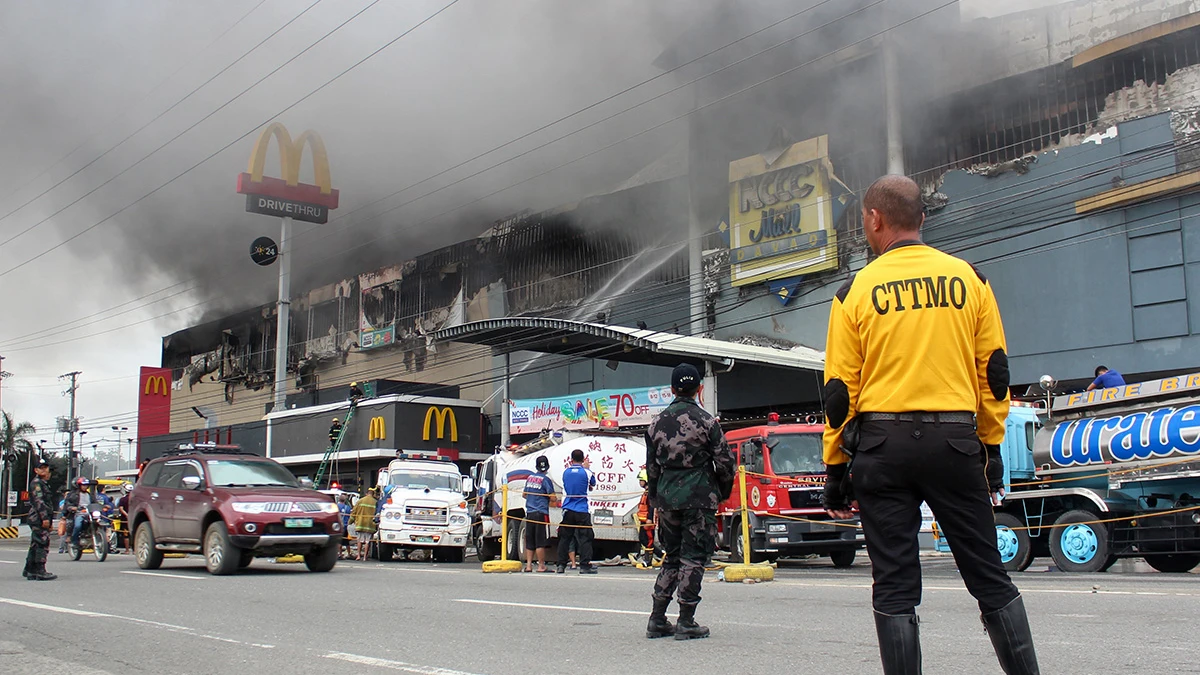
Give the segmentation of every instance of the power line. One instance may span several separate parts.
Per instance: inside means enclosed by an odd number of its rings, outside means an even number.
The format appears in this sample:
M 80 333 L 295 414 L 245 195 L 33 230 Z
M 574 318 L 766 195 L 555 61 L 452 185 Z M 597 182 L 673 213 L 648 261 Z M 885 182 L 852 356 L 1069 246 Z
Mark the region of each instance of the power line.
M 783 21 L 787 21 L 786 20 L 798 15 L 804 12 L 799 12 L 795 14 L 794 14 L 789 17 L 788 17 L 765 28 L 760 30 L 761 31 L 756 31 L 756 32 L 751 34 L 751 36 L 762 32 L 764 30 L 773 26 L 777 25 Z M 785 73 L 780 73 L 776 75 L 771 78 L 768 78 L 768 80 L 764 80 L 763 82 L 768 81 L 771 79 L 774 79 L 774 77 L 778 77 L 782 75 L 786 74 L 793 71 L 797 68 L 803 67 L 803 66 L 807 64 L 801 64 L 801 65 L 788 71 L 783 72 Z M 757 54 L 753 56 L 756 56 L 760 54 L 765 53 L 765 51 L 770 51 L 770 49 L 774 49 L 776 47 L 789 41 L 791 40 L 789 40 L 782 43 L 778 43 L 767 49 L 757 53 Z M 451 211 L 440 214 L 432 219 L 430 219 L 423 222 L 428 222 L 444 215 L 446 215 L 454 210 L 458 210 L 456 209 L 452 209 Z M 733 94 L 731 94 L 731 96 L 738 95 L 742 92 L 743 92 L 754 86 L 758 86 L 756 85 L 751 85 L 753 86 L 746 89 L 741 90 L 740 92 L 736 92 Z M 814 61 L 829 55 L 833 53 L 835 53 L 841 50 L 836 50 L 833 52 L 831 52 L 821 57 L 818 57 L 818 59 L 814 59 Z M 926 13 L 926 14 L 931 13 L 938 10 L 942 8 L 942 7 L 938 7 Z M 377 238 L 373 239 L 368 242 L 365 242 L 362 244 L 359 245 L 366 245 L 364 244 L 369 243 L 378 240 L 378 236 Z M 692 63 L 699 59 L 700 58 L 702 58 L 707 55 L 706 53 L 706 55 L 702 55 L 702 56 L 697 58 L 692 61 L 691 61 L 687 63 Z M 819 3 L 819 4 L 813 7 L 811 7 L 803 11 L 808 11 L 816 7 L 816 6 L 820 6 L 820 4 L 825 4 L 823 3 Z M 868 38 L 866 38 L 866 40 L 870 40 L 882 33 L 882 32 L 881 33 L 877 33 L 875 36 L 872 36 Z M 612 98 L 613 97 L 609 97 L 609 99 L 605 99 L 594 104 L 593 105 L 593 106 L 603 102 L 604 100 L 608 100 Z M 496 192 L 495 192 L 490 195 L 485 196 L 484 198 L 486 198 L 498 193 L 499 192 L 503 190 L 501 190 Z M 907 21 L 906 22 L 902 22 L 900 23 L 895 26 L 891 27 L 894 28 L 904 24 L 905 23 L 907 23 Z M 851 46 L 854 46 L 860 43 L 855 43 L 842 48 L 843 49 L 847 48 Z M 743 38 L 739 38 L 739 40 L 735 40 L 734 43 L 729 43 L 732 44 L 733 44 L 746 38 L 744 36 Z M 213 155 L 214 157 L 217 153 L 213 153 L 215 154 L 210 156 L 210 157 L 205 160 L 204 160 L 200 163 L 203 163 L 203 161 L 207 161 L 207 159 L 212 159 L 211 158 Z M 536 178 L 540 176 L 541 175 L 546 175 L 544 174 L 539 174 L 539 176 L 535 176 L 531 178 L 526 180 L 531 180 L 532 178 Z M 924 16 L 925 15 L 921 15 L 917 17 L 914 17 L 914 19 L 909 19 L 910 22 L 916 18 L 920 18 L 920 16 Z M 546 125 L 547 127 L 557 123 L 558 122 L 553 122 L 549 124 L 551 125 Z M 641 133 L 645 133 L 645 131 L 638 133 L 637 135 L 636 133 L 634 137 L 628 137 L 631 138 L 635 137 Z M 715 52 L 721 50 L 719 49 L 717 50 L 712 51 L 714 52 L 709 52 L 708 54 L 715 53 Z M 488 153 L 482 153 L 484 154 L 479 156 L 481 157 L 493 151 L 488 151 Z M 352 250 L 357 247 L 351 247 L 350 249 L 346 249 L 347 251 Z M 719 101 L 715 101 L 706 105 L 712 105 L 712 103 L 715 103 Z M 396 207 L 394 208 L 399 208 L 405 204 L 402 204 Z M 647 80 L 647 82 L 651 81 L 657 78 L 651 78 L 651 80 Z M 668 123 L 669 123 L 674 120 L 668 120 L 667 124 Z M 516 184 L 513 185 L 508 187 L 510 188 L 515 186 Z M 108 218 L 110 218 L 118 214 L 113 214 L 113 215 Z M 224 149 L 218 151 L 218 153 L 220 152 L 224 150 L 225 148 L 222 148 Z M 150 195 L 146 195 L 142 198 L 148 197 Z M 616 96 L 620 95 L 620 93 L 619 93 L 617 94 L 613 95 Z M 633 108 L 628 108 L 625 110 L 629 110 Z M 578 159 L 582 159 L 581 157 L 574 161 L 578 161 Z M 720 72 L 720 70 L 716 71 L 713 72 Z M 605 148 L 601 148 L 601 150 L 599 151 L 601 151 Z M 383 47 L 386 48 L 387 44 Z M 697 108 L 697 110 L 701 109 L 702 108 Z M 49 251 L 44 252 L 44 253 L 48 253 Z M 694 83 L 697 80 L 693 80 Z M 635 85 L 635 87 L 637 86 L 641 86 L 639 85 Z M 535 132 L 531 132 L 531 133 L 535 133 L 536 131 L 535 129 Z M 411 203 L 411 201 L 409 202 L 405 202 L 407 203 Z M 713 74 L 714 73 L 710 73 L 709 75 Z M 627 139 L 622 139 L 624 140 L 628 140 L 628 138 Z M 160 186 L 160 188 L 163 187 L 165 186 Z M 762 82 L 761 82 L 757 84 L 761 84 Z M 543 146 L 546 145 L 547 144 L 543 144 Z M 226 146 L 226 148 L 229 147 L 230 146 Z M 384 214 L 380 214 L 380 216 L 383 215 Z M 83 234 L 82 232 L 78 234 Z M 888 30 L 892 30 L 890 29 L 885 29 Z M 369 58 L 370 58 L 370 56 L 366 57 Z M 689 65 L 687 64 L 682 64 L 685 65 Z M 519 139 L 514 139 L 517 140 L 521 140 Z M 195 166 L 191 167 L 194 168 L 195 168 Z M 428 196 L 426 195 L 421 195 L 424 196 Z M 467 205 L 462 205 L 462 206 L 466 206 Z M 360 209 L 355 209 L 358 210 L 362 210 Z M 553 142 L 555 141 L 551 141 L 549 142 Z M 474 201 L 478 201 L 480 200 L 476 200 Z M 473 203 L 475 202 L 471 202 L 469 203 Z M 463 208 L 461 206 L 459 208 Z M 347 214 L 345 215 L 349 215 L 351 214 Z M 811 63 L 812 61 L 808 62 Z M 587 108 L 583 109 L 586 110 Z M 187 170 L 190 171 L 191 169 Z M 198 166 L 198 165 L 199 164 L 195 165 Z M 179 176 L 175 177 L 178 178 L 178 177 Z M 157 190 L 158 189 L 154 190 L 157 191 Z M 133 204 L 129 205 L 132 206 L 132 205 Z M 117 212 L 120 213 L 120 212 L 121 211 Z M 944 7 L 945 5 L 942 6 Z M 885 32 L 887 31 L 882 31 Z M 745 36 L 748 37 L 750 36 Z M 796 38 L 791 38 L 794 39 Z M 723 46 L 722 49 L 724 48 Z M 745 60 L 744 58 L 743 61 Z M 739 63 L 741 62 L 740 60 Z M 640 105 L 642 104 L 637 104 Z M 696 111 L 691 111 L 694 112 Z M 504 146 L 499 146 L 502 147 Z M 542 147 L 542 146 L 538 146 L 541 147 Z M 470 161 L 472 160 L 467 160 Z M 173 178 L 172 181 L 174 180 Z M 524 182 L 526 181 L 521 181 Z M 516 183 L 519 184 L 521 183 Z M 407 189 L 409 188 L 404 188 Z M 509 188 L 504 188 L 507 189 Z M 419 196 L 418 199 L 420 198 Z M 137 203 L 136 201 L 135 204 Z M 393 210 L 395 209 L 390 209 Z M 378 217 L 379 217 L 379 216 L 375 216 Z M 99 224 L 98 222 L 97 225 Z M 420 223 L 423 224 L 425 223 Z M 78 236 L 80 235 L 75 235 Z M 65 243 L 67 242 L 62 242 Z M 451 4 L 453 4 L 452 2 Z M 952 4 L 951 2 L 950 4 Z M 849 16 L 848 14 L 847 16 Z M 826 25 L 828 25 L 827 23 Z M 805 34 L 807 34 L 806 32 Z M 403 37 L 402 35 L 401 37 Z M 797 37 L 799 37 L 798 35 Z M 860 42 L 862 42 L 861 40 Z M 727 44 L 726 46 L 728 46 Z M 680 67 L 682 67 L 681 65 Z M 314 91 L 313 93 L 315 93 Z M 728 98 L 727 96 L 726 98 Z M 294 103 L 293 105 L 295 105 Z M 590 105 L 589 107 L 591 107 Z M 636 107 L 635 105 L 634 107 Z M 577 114 L 576 112 L 575 114 Z M 560 119 L 559 121 L 561 121 Z M 545 128 L 544 126 L 543 128 Z M 238 140 L 240 140 L 239 138 Z M 619 140 L 618 142 L 620 142 Z M 611 147 L 610 145 L 609 147 Z M 599 152 L 598 150 L 597 152 Z M 515 159 L 514 157 L 513 159 Z M 509 161 L 511 161 L 510 159 Z M 452 168 L 454 168 L 453 166 Z M 423 180 L 422 182 L 424 182 Z M 412 187 L 411 185 L 410 187 Z M 431 192 L 430 194 L 432 194 Z M 138 201 L 140 201 L 139 199 Z M 124 210 L 123 208 L 122 210 Z M 352 211 L 351 213 L 353 213 Z M 102 220 L 101 222 L 103 222 Z M 11 271 L 10 269 L 9 271 Z M 5 273 L 7 273 L 6 271 Z M 1 274 L 0 276 L 2 276 Z M 436 17 L 436 14 L 435 15 Z M 352 67 L 353 69 L 353 66 Z M 511 141 L 510 142 L 511 144 Z
M 39 221 L 17 235 L 17 237 L 41 225 L 91 195 L 134 168 L 241 97 L 245 94 L 319 44 L 379 2 L 381 0 L 373 0 L 370 4 L 357 12 L 314 42 L 224 103 L 129 166 L 78 198 Z M 59 248 L 142 201 L 168 185 L 200 164 L 210 159 L 253 131 L 253 129 L 179 175 L 102 220 L 67 238 L 46 250 L 0 273 L 1 277 L 26 265 Z
M 29 181 L 20 186 L 8 196 L 12 198 L 47 174 L 86 145 L 89 139 L 85 139 L 42 171 Z M 121 114 L 115 117 L 111 121 L 122 118 L 136 107 L 148 100 L 155 92 L 181 72 L 191 64 L 185 63 L 165 78 L 161 80 L 141 98 L 137 102 L 126 107 Z M 195 57 L 208 50 L 244 21 L 251 14 L 267 1 L 260 0 L 212 41 L 196 52 Z M 36 197 L 0 217 L 0 222 L 7 218 L 44 194 L 44 192 Z M 64 181 L 60 181 L 49 189 L 59 186 Z M 4 241 L 0 246 L 8 242 Z M 68 179 L 76 174 L 73 173 Z

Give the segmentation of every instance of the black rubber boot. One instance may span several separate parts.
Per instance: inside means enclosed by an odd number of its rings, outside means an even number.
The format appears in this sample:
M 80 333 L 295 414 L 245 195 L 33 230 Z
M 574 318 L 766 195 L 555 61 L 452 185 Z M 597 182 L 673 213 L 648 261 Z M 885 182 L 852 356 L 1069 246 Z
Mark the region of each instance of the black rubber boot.
M 1019 594 L 1015 599 L 1001 609 L 981 615 L 981 619 L 990 638 L 1003 671 L 1008 675 L 1036 675 L 1040 674 L 1027 615 L 1022 598 Z
M 674 634 L 675 640 L 684 640 L 705 638 L 709 637 L 710 633 L 709 628 L 697 624 L 694 619 L 696 605 L 681 605 L 679 617 L 675 627 Z
M 915 614 L 906 614 L 892 615 L 874 611 L 875 620 L 884 675 L 921 675 L 922 669 L 919 629 L 919 620 Z
M 653 605 L 653 609 L 648 622 L 646 632 L 646 638 L 653 639 L 672 636 L 675 632 L 675 625 L 671 623 L 665 614 L 670 602 L 670 598 L 664 599 L 654 598 Z

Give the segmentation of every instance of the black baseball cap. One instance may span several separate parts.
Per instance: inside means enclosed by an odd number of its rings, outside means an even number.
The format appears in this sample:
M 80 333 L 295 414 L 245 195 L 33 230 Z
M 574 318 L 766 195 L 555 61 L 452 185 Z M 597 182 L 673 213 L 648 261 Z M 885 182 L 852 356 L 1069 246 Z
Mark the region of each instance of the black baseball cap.
M 673 388 L 681 392 L 691 392 L 697 389 L 702 381 L 699 373 L 695 366 L 687 363 L 683 363 L 675 367 L 672 373 L 671 384 Z
M 50 468 L 49 462 L 43 457 L 38 456 L 33 463 L 33 469 L 46 468 Z

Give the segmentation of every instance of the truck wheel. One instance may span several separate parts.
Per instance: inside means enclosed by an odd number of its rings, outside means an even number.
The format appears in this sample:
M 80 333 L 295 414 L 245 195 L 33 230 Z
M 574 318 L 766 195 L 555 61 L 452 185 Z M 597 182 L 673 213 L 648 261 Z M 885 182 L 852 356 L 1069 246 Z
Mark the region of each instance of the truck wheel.
M 838 550 L 830 552 L 830 558 L 835 568 L 844 569 L 852 567 L 854 561 L 856 556 L 856 549 L 850 549 L 848 550 Z
M 1192 554 L 1163 554 L 1145 554 L 1144 558 L 1149 565 L 1156 570 L 1163 573 L 1187 573 L 1200 564 L 1200 555 Z
M 207 570 L 214 575 L 227 575 L 236 571 L 241 553 L 230 541 L 226 524 L 220 520 L 209 525 L 205 534 L 203 551 Z
M 380 562 L 392 562 L 395 551 L 395 546 L 391 544 L 379 543 L 378 546 L 378 554 Z
M 1056 520 L 1054 528 L 1049 532 L 1051 556 L 1056 566 L 1063 571 L 1088 573 L 1101 571 L 1109 557 L 1109 545 L 1107 528 L 1103 523 L 1084 524 L 1098 519 L 1093 513 L 1081 510 L 1073 510 L 1065 513 Z
M 732 554 L 735 563 L 741 563 L 745 560 L 743 535 L 740 523 L 735 522 L 734 544 Z M 765 561 L 765 556 L 761 553 L 750 550 L 750 563 L 759 563 Z
M 484 537 L 480 537 L 476 543 L 477 558 L 481 562 L 486 562 L 494 560 L 499 554 L 499 541 L 495 539 L 491 539 Z
M 336 542 L 304 555 L 304 562 L 309 571 L 318 573 L 329 572 L 334 568 L 337 562 L 340 551 L 340 542 Z
M 249 550 L 245 550 L 240 553 L 238 568 L 240 569 L 244 569 L 252 564 L 254 557 L 253 551 Z
M 1032 542 L 1023 522 L 1017 517 L 1007 513 L 996 513 L 995 518 L 995 524 L 998 547 L 1002 564 L 1009 571 L 1021 571 L 1028 568 L 1032 561 Z
M 157 569 L 161 566 L 163 559 L 162 551 L 157 550 L 152 529 L 149 522 L 143 522 L 136 531 L 135 540 L 136 561 L 140 569 Z
M 522 520 L 514 520 L 509 522 L 508 541 L 508 559 L 519 561 L 523 560 L 523 543 L 525 539 L 525 529 L 526 523 Z
M 460 548 L 434 548 L 432 557 L 434 562 L 457 563 L 463 562 L 464 558 L 464 549 Z

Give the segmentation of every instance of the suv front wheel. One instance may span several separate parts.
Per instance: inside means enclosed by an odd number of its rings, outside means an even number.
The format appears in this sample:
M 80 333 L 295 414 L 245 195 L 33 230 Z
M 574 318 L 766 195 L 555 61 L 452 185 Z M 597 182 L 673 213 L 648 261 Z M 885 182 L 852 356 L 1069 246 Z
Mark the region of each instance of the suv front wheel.
M 218 521 L 210 525 L 205 534 L 203 551 L 207 570 L 214 575 L 228 575 L 236 571 L 242 554 L 231 542 L 224 522 Z
M 337 562 L 340 549 L 340 542 L 335 542 L 323 547 L 315 550 L 303 556 L 307 568 L 312 572 L 329 572 L 334 568 Z
M 141 569 L 157 569 L 161 566 L 163 559 L 163 553 L 157 550 L 152 529 L 149 522 L 144 522 L 136 529 L 135 540 L 136 562 Z

